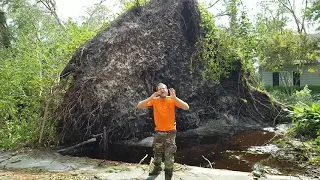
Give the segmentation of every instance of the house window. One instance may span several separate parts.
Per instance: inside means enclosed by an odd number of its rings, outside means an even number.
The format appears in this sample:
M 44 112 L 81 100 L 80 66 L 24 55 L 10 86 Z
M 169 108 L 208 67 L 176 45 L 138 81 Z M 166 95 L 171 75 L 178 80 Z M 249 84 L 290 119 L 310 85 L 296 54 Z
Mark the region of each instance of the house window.
M 300 73 L 298 72 L 293 72 L 293 85 L 295 86 L 299 86 L 300 88 Z
M 273 86 L 279 86 L 279 72 L 273 72 Z

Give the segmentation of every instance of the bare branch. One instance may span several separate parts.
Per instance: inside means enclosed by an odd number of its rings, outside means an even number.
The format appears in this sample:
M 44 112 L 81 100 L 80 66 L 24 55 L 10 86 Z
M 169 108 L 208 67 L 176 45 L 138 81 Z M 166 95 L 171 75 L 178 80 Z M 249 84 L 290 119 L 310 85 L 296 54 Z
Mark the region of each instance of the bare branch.
M 305 34 L 306 34 L 305 24 L 305 20 L 306 16 L 304 15 L 303 15 L 302 22 L 302 26 L 301 27 Z M 305 0 L 305 4 L 304 9 L 306 10 L 308 6 L 308 0 Z
M 57 21 L 60 26 L 64 28 L 64 26 L 58 16 L 56 12 L 57 12 L 55 0 L 38 0 L 37 3 L 40 3 L 45 6 L 45 8 L 49 10 L 49 11 L 54 17 Z
M 295 12 L 295 7 L 294 3 L 295 1 L 291 4 L 290 0 L 285 1 L 285 3 L 283 0 L 279 0 L 277 1 L 281 3 L 280 4 L 290 12 L 294 19 L 297 26 L 297 29 L 300 34 L 302 32 L 302 28 L 301 29 L 300 25 L 302 26 L 302 23 L 297 16 Z
M 209 164 L 210 168 L 212 168 L 213 170 L 212 164 L 209 160 L 202 155 L 203 159 L 205 159 Z
M 98 11 L 98 9 L 94 9 L 89 15 L 89 17 L 87 21 L 88 22 L 92 19 L 94 14 Z M 98 4 L 95 5 L 101 5 L 104 1 L 101 0 Z
M 216 0 L 215 2 L 207 7 L 205 8 L 207 9 L 211 8 L 217 4 L 220 0 Z
M 82 145 L 94 142 L 96 141 L 96 138 L 90 138 L 92 139 L 87 140 L 73 146 L 63 149 L 58 150 L 57 152 L 61 153 L 62 152 L 68 151 L 72 149 L 76 148 Z
M 214 16 L 214 18 L 224 16 L 230 16 L 230 13 L 224 12 L 225 13 L 220 13 Z
M 138 164 L 141 164 L 148 156 L 148 154 L 146 154 L 139 162 Z
M 290 0 L 286 1 L 288 2 L 289 6 L 285 5 L 282 1 L 280 1 L 283 6 L 291 13 L 294 19 L 297 26 L 297 29 L 299 33 L 300 33 L 304 32 L 306 35 L 305 22 L 305 18 L 307 17 L 303 16 L 302 15 L 302 20 L 298 17 L 295 11 L 295 0 L 291 4 Z M 304 3 L 304 8 L 305 10 L 308 6 L 308 0 L 304 0 L 306 1 L 302 1 L 302 6 Z
M 40 130 L 40 134 L 39 141 L 38 141 L 41 146 L 41 144 L 42 138 L 46 122 L 48 118 L 49 107 L 51 99 L 50 97 L 46 102 L 45 110 L 44 111 L 44 115 Z

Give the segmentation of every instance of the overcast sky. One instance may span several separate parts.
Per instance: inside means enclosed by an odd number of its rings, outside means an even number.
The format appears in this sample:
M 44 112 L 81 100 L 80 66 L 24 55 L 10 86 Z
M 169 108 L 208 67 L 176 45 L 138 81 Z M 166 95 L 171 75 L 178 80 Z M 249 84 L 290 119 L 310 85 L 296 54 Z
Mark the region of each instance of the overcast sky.
M 77 20 L 80 16 L 84 16 L 87 15 L 85 9 L 86 11 L 86 7 L 90 7 L 94 5 L 96 3 L 100 2 L 102 0 L 56 0 L 58 12 L 59 17 L 64 20 L 71 18 Z M 248 13 L 249 18 L 253 19 L 255 14 L 260 11 L 259 3 L 264 0 L 242 0 L 243 4 L 246 8 Z M 108 6 L 111 10 L 115 12 L 119 12 L 120 11 L 120 7 L 118 1 L 120 0 L 105 0 L 104 4 Z M 228 23 L 228 21 L 227 17 L 219 18 L 216 22 L 219 24 L 224 24 Z M 214 8 L 210 9 L 213 13 L 219 11 L 217 10 L 222 9 L 222 7 L 221 3 L 216 4 Z M 301 6 L 301 4 L 303 0 L 295 0 L 296 6 L 297 7 Z M 289 25 L 290 29 L 291 28 L 297 29 L 293 21 Z M 310 33 L 314 33 L 313 27 L 308 30 Z M 201 0 L 204 1 L 214 2 L 216 0 Z

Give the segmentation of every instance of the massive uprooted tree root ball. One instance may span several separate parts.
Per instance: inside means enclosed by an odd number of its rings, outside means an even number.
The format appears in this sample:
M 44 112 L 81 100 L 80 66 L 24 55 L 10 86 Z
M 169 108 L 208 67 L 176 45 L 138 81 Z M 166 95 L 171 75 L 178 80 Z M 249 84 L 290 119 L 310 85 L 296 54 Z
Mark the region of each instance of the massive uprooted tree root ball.
M 155 91 L 155 85 L 160 82 L 176 89 L 177 95 L 190 104 L 190 111 L 176 110 L 177 128 L 181 137 L 231 134 L 240 130 L 265 126 L 272 123 L 282 116 L 277 116 L 281 107 L 272 103 L 267 95 L 249 88 L 244 80 L 240 62 L 238 70 L 234 71 L 230 77 L 222 81 L 220 85 L 216 85 L 202 77 L 203 66 L 200 60 L 196 58 L 192 58 L 192 73 L 190 73 L 191 59 L 197 50 L 196 43 L 200 38 L 200 14 L 197 2 L 193 0 L 151 0 L 147 5 L 132 8 L 118 18 L 96 36 L 78 49 L 62 73 L 62 78 L 74 77 L 59 109 L 58 135 L 65 144 L 71 144 L 89 139 L 92 135 L 102 133 L 104 125 L 106 127 L 108 142 L 113 142 L 126 139 L 142 138 L 152 135 L 154 128 L 151 110 L 136 111 L 136 106 L 139 101 L 148 97 Z

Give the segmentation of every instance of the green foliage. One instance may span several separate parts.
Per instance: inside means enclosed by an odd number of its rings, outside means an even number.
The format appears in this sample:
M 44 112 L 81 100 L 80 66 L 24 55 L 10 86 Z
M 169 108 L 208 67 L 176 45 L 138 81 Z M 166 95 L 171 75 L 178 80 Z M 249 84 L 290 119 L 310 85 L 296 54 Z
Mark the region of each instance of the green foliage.
M 306 86 L 302 88 L 300 87 L 295 87 L 295 91 L 290 95 L 286 95 L 284 87 L 267 87 L 268 91 L 274 98 L 283 103 L 294 108 L 293 109 L 290 114 L 292 121 L 293 127 L 290 129 L 288 134 L 294 135 L 301 138 L 301 136 L 305 137 L 312 141 L 314 139 L 314 145 L 310 146 L 310 148 L 307 152 L 311 152 L 317 151 L 314 155 L 310 156 L 308 155 L 309 162 L 312 164 L 320 164 L 319 158 L 320 150 L 320 101 L 314 98 L 319 94 L 312 94 L 312 90 Z M 278 146 L 283 146 L 283 143 L 290 143 L 285 141 L 277 142 Z M 318 88 L 317 86 L 313 86 L 314 89 Z
M 320 152 L 320 131 L 318 131 L 317 135 L 319 136 L 315 139 L 315 143 L 318 147 L 318 148 Z
M 64 90 L 58 87 L 60 81 L 59 76 L 66 64 L 71 58 L 75 50 L 96 34 L 100 27 L 107 22 L 100 22 L 99 24 L 87 23 L 80 25 L 70 20 L 64 23 L 64 27 L 60 26 L 53 17 L 36 6 L 27 3 L 15 4 L 14 9 L 9 9 L 8 14 L 12 21 L 11 26 L 14 39 L 11 47 L 6 49 L 0 49 L 0 119 L 1 123 L 0 130 L 0 148 L 13 148 L 19 146 L 30 146 L 35 144 L 39 138 L 40 126 L 43 120 L 45 108 L 49 104 L 47 121 L 44 128 L 43 143 L 48 144 L 55 140 L 55 125 L 56 123 L 54 113 L 60 102 L 63 91 Z
M 265 86 L 266 91 L 271 92 L 271 93 L 275 91 L 279 91 L 277 92 L 287 95 L 287 96 L 291 96 L 293 92 L 297 90 L 302 90 L 303 88 L 304 87 L 293 86 L 289 88 L 293 90 L 292 92 L 289 93 L 291 94 L 287 94 L 287 90 L 285 89 L 288 87 L 282 86 Z
M 205 78 L 213 80 L 213 82 L 220 83 L 220 76 L 228 76 L 229 74 L 227 70 L 230 70 L 233 62 L 235 58 L 227 57 L 232 55 L 231 54 L 221 53 L 224 50 L 228 49 L 228 44 L 231 40 L 226 32 L 221 30 L 215 26 L 213 16 L 209 12 L 202 8 L 200 12 L 201 12 L 201 16 L 202 20 L 201 24 L 202 28 L 204 28 L 206 32 L 205 37 L 201 39 L 200 43 L 201 55 L 201 59 L 205 62 L 206 66 L 206 70 L 203 75 Z M 217 42 L 224 37 L 224 41 Z
M 319 156 L 320 153 L 318 152 L 317 152 L 318 153 L 314 156 L 310 158 L 309 163 L 316 166 L 320 166 L 320 154 Z M 320 149 L 319 146 L 320 147 L 319 145 L 318 147 L 318 151 L 319 151 Z
M 254 70 L 252 70 L 249 77 L 247 77 L 247 82 L 249 82 L 251 86 L 255 89 L 260 91 L 264 91 L 265 93 L 266 87 L 267 86 L 265 86 L 263 81 L 261 80 L 261 76 L 259 72 Z
M 292 132 L 297 136 L 302 136 L 307 138 L 311 140 L 312 143 L 309 144 L 309 147 L 303 146 L 307 148 L 308 148 L 307 151 L 306 156 L 308 156 L 309 163 L 315 165 L 320 165 L 320 105 L 319 103 L 317 104 L 313 104 L 310 106 L 303 104 L 294 107 L 294 111 L 292 113 L 294 127 L 288 132 Z
M 262 3 L 261 7 L 261 11 L 258 12 L 257 15 L 256 29 L 257 33 L 262 35 L 271 33 L 276 32 L 280 32 L 285 29 L 285 27 L 290 19 L 285 15 L 287 9 L 283 8 L 283 6 L 279 6 L 278 4 L 269 3 L 265 2 L 267 3 Z
M 278 147 L 283 148 L 287 145 L 287 141 L 283 139 L 278 139 L 273 142 L 278 146 Z
M 10 36 L 6 21 L 7 21 L 6 17 L 5 12 L 1 11 L 1 8 L 0 10 L 0 48 L 3 47 L 9 47 L 10 45 Z
M 296 91 L 292 94 L 292 98 L 297 102 L 301 102 L 305 104 L 308 104 L 312 102 L 312 98 L 311 91 L 308 87 L 309 86 L 305 86 L 302 90 L 298 91 Z
M 262 11 L 258 16 L 256 28 L 256 32 L 259 36 L 256 50 L 259 63 L 264 70 L 280 73 L 281 82 L 285 85 L 285 89 L 288 95 L 292 93 L 294 89 L 291 88 L 292 84 L 292 71 L 301 73 L 306 65 L 310 65 L 311 69 L 316 69 L 316 65 L 320 65 L 316 59 L 318 52 L 317 42 L 309 36 L 301 32 L 304 27 L 301 23 L 305 21 L 297 22 L 298 33 L 290 29 L 289 30 L 285 28 L 288 22 L 288 10 L 290 2 L 288 1 L 275 1 L 269 4 L 265 2 Z M 289 10 L 291 15 L 296 12 Z
M 230 30 L 220 28 L 215 25 L 214 19 L 211 13 L 210 13 L 202 7 L 200 9 L 202 19 L 201 26 L 205 31 L 205 35 L 200 41 L 199 46 L 201 50 L 201 58 L 206 65 L 206 69 L 203 74 L 204 78 L 209 79 L 216 83 L 220 83 L 221 78 L 225 78 L 229 77 L 232 72 L 236 70 L 243 71 L 245 72 L 250 70 L 253 71 L 253 55 L 253 46 L 255 46 L 255 36 L 250 33 L 251 25 L 247 18 L 247 14 L 243 12 L 239 17 L 234 17 L 238 15 L 236 13 L 233 17 L 232 26 Z M 231 8 L 233 7 L 232 12 L 237 13 L 236 9 L 234 9 L 236 6 L 230 6 Z M 235 69 L 239 67 L 241 69 Z
M 89 28 L 93 28 L 92 31 L 95 32 L 100 29 L 107 26 L 109 22 L 110 19 L 114 18 L 112 14 L 110 9 L 101 3 L 96 3 L 98 4 L 94 4 L 93 7 L 89 7 L 86 12 L 90 15 L 88 16 L 82 16 L 81 18 L 83 22 L 82 27 L 86 26 Z
M 270 92 L 271 91 L 277 90 L 283 93 L 287 92 L 286 91 L 286 87 L 282 86 L 265 86 L 265 89 Z M 313 95 L 315 95 L 320 94 L 320 86 L 314 85 L 309 85 L 307 86 L 310 91 L 311 89 L 310 93 Z M 294 91 L 292 92 L 299 91 L 305 88 L 305 85 L 304 87 L 294 86 L 292 87 L 291 87 Z M 292 95 L 291 93 L 290 95 Z
M 310 7 L 305 10 L 305 15 L 308 19 L 318 23 L 320 22 L 320 0 L 316 0 L 312 1 L 312 3 Z M 318 27 L 317 29 L 318 31 L 320 27 Z
M 280 86 L 276 87 L 266 87 L 266 89 L 276 100 L 290 106 L 294 106 L 301 103 L 308 105 L 318 102 L 318 101 L 315 97 L 319 96 L 317 95 L 319 94 L 313 94 L 311 89 L 307 86 L 303 87 L 295 87 L 291 88 L 294 89 L 291 94 L 287 94 L 286 89 L 286 87 L 283 87 Z
M 303 64 L 313 64 L 317 63 L 316 56 L 317 58 L 317 43 L 308 38 L 304 35 L 295 34 L 290 30 L 286 30 L 285 32 L 279 33 L 266 34 L 265 36 L 262 36 L 259 45 L 258 52 L 262 67 L 266 70 L 274 71 L 275 72 L 291 70 L 300 71 Z
M 126 10 L 131 8 L 137 5 L 137 0 L 122 0 L 122 4 L 124 5 L 124 9 Z M 141 6 L 146 4 L 149 0 L 138 0 L 139 5 L 141 5 Z
M 314 94 L 320 94 L 320 86 L 314 85 L 309 85 L 308 88 L 313 91 L 311 92 Z
M 313 104 L 310 106 L 303 104 L 298 105 L 300 106 L 295 106 L 293 111 L 291 115 L 293 120 L 291 121 L 295 124 L 293 130 L 297 133 L 303 136 L 305 136 L 311 138 L 316 138 L 319 132 L 320 126 L 320 104 Z
M 10 57 L 5 59 L 4 65 L 0 67 L 1 76 L 0 77 L 0 113 L 1 121 L 5 122 L 0 130 L 0 146 L 6 147 L 10 147 L 22 142 L 26 144 L 34 143 L 39 137 L 39 129 L 42 119 L 44 111 L 44 102 L 56 95 L 53 89 L 59 82 L 59 74 L 62 70 L 64 66 L 71 57 L 74 50 L 95 34 L 87 29 L 79 29 L 75 24 L 70 22 L 67 26 L 67 30 L 63 31 L 58 29 L 51 29 L 52 31 L 47 34 L 48 39 L 44 41 L 40 41 L 23 36 L 20 36 L 19 41 L 16 42 L 14 48 L 9 50 L 13 52 Z M 50 125 L 54 126 L 54 122 L 48 122 L 46 129 L 54 130 Z M 48 138 L 52 140 L 50 136 Z

